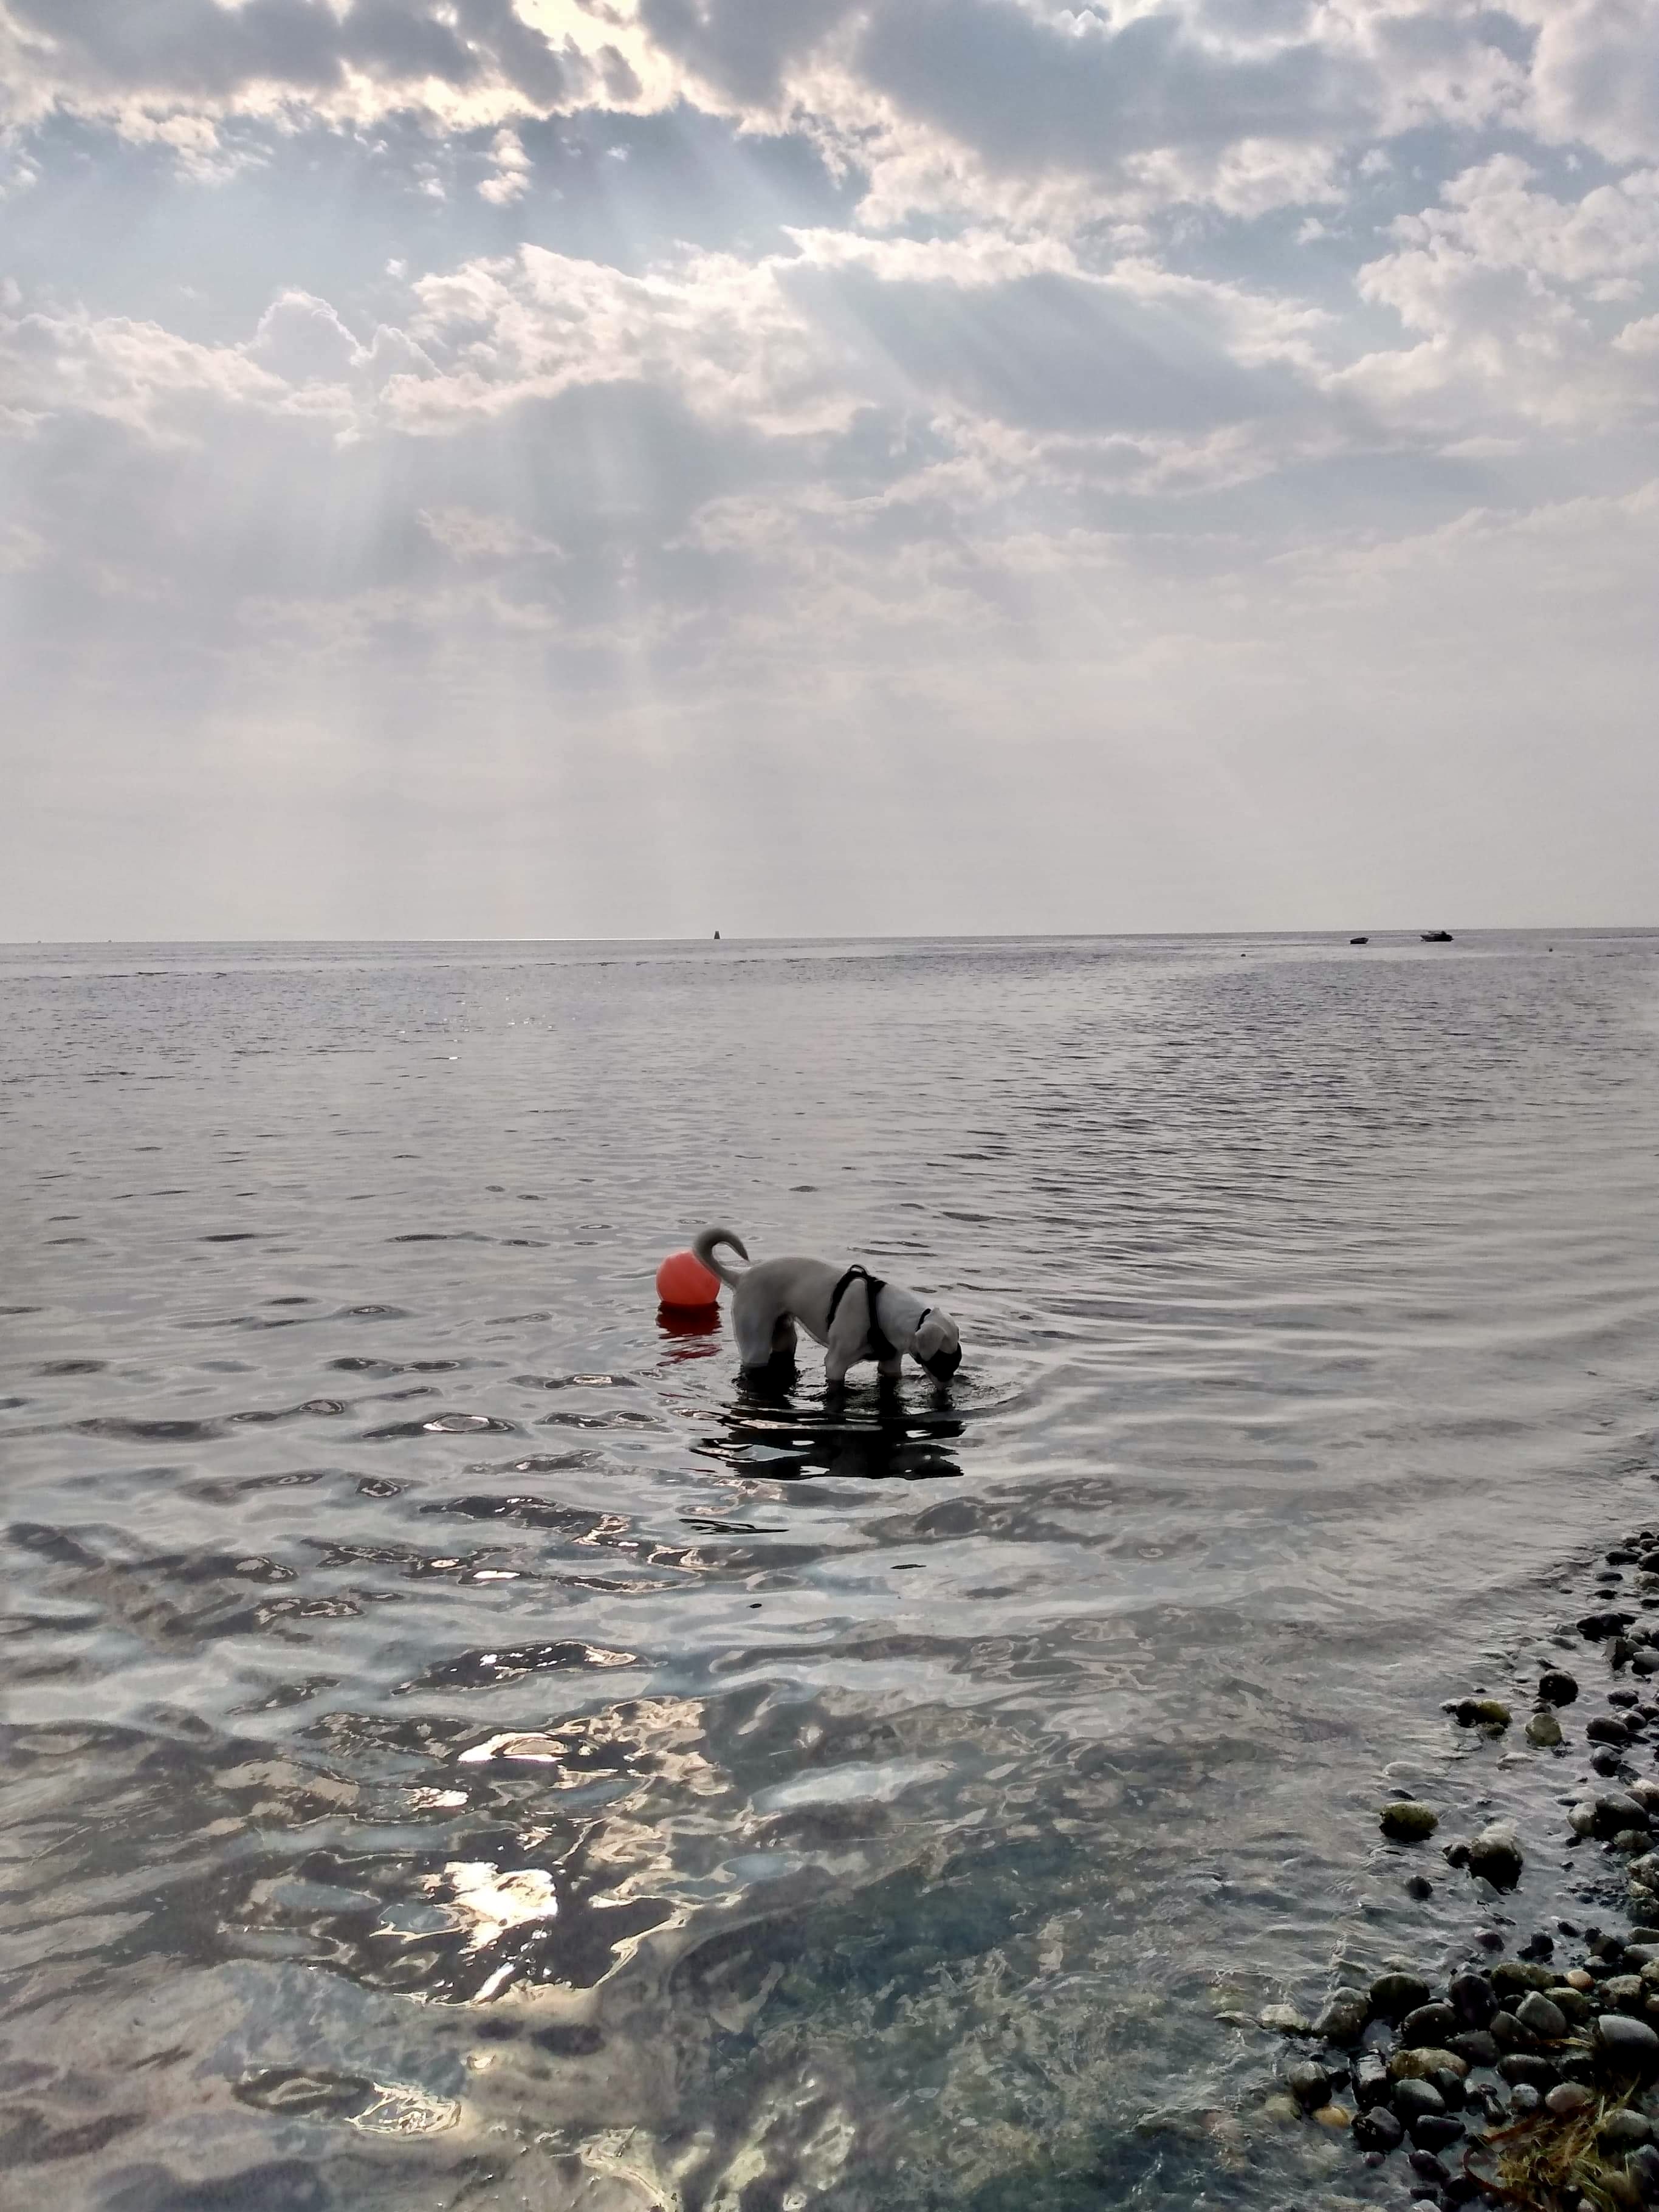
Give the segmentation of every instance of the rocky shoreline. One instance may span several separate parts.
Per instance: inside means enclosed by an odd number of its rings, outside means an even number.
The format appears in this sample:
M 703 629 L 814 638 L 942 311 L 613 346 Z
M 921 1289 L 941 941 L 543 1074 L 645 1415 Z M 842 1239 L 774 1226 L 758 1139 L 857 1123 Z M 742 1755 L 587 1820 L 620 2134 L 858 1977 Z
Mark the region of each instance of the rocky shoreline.
M 1645 1776 L 1659 1739 L 1659 1529 L 1642 1528 L 1607 1552 L 1595 1571 L 1595 1603 L 1552 1640 L 1526 1694 L 1533 1705 L 1521 1729 L 1563 1808 L 1565 1849 L 1583 1855 L 1574 1894 L 1592 1908 L 1583 1920 L 1558 1918 L 1523 1934 L 1498 1904 L 1515 1903 L 1526 1871 L 1522 1842 L 1511 1821 L 1491 1820 L 1439 1849 L 1443 1865 L 1468 1873 L 1499 1924 L 1480 1927 L 1462 1964 L 1437 1974 L 1400 1966 L 1363 1984 L 1334 1989 L 1311 2019 L 1291 2004 L 1266 2006 L 1258 2025 L 1286 2039 L 1281 2085 L 1267 2110 L 1285 2124 L 1310 2122 L 1352 2142 L 1356 2165 L 1388 2171 L 1426 2207 L 1497 2203 L 1533 2212 L 1614 2212 L 1659 2203 L 1659 1780 Z M 1408 1894 L 1427 1899 L 1442 1814 L 1422 1799 L 1401 1797 L 1378 1808 L 1380 1831 L 1405 1860 L 1421 1859 L 1405 1877 Z M 1453 1727 L 1504 1743 L 1517 1718 L 1510 1702 L 1482 1692 L 1448 1701 Z M 1576 1645 L 1571 1668 L 1558 1662 Z

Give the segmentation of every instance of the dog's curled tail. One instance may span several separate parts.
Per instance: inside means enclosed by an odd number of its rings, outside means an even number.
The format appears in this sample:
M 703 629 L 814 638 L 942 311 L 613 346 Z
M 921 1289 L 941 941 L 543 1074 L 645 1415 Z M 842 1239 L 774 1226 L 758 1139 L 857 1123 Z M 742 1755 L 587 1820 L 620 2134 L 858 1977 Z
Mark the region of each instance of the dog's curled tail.
M 746 1263 L 750 1256 L 742 1240 L 728 1229 L 716 1226 L 705 1229 L 694 1240 L 692 1249 L 698 1261 L 729 1288 L 734 1288 L 741 1279 L 739 1273 L 716 1255 L 716 1247 L 723 1245 L 733 1249 Z

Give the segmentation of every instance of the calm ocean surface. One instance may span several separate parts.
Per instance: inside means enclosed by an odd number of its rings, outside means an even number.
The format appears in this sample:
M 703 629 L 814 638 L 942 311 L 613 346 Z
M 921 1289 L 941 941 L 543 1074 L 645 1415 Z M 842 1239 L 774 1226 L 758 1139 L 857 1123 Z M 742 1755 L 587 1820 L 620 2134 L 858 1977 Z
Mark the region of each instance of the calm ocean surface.
M 14 947 L 0 952 L 1 1500 L 0 2202 L 58 2212 L 888 2211 L 1401 2202 L 1343 2143 L 1260 2122 L 1276 2051 L 1224 2015 L 1320 1997 L 1337 1963 L 1455 1949 L 1477 1911 L 1466 1880 L 1415 1905 L 1375 1829 L 1386 1768 L 1431 1787 L 1453 1755 L 1438 1700 L 1486 1680 L 1547 1610 L 1563 1565 L 1659 1504 L 1659 933 L 1340 941 L 1283 939 L 655 945 Z M 855 1256 L 950 1304 L 967 1354 L 947 1403 L 917 1374 L 885 1420 L 870 1382 L 826 1415 L 816 1359 L 775 1402 L 739 1391 L 730 1336 L 665 1331 L 651 1287 L 658 1258 L 715 1219 L 751 1247 Z

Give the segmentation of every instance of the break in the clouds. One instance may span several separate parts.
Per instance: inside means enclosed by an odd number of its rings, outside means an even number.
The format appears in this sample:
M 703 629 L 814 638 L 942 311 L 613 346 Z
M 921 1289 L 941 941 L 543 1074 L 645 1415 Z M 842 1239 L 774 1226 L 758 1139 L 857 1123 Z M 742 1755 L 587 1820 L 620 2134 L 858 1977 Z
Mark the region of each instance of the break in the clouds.
M 1073 928 L 1652 918 L 1659 425 L 1659 7 L 1651 0 L 1221 1 L 1064 7 L 1032 0 L 0 0 L 0 649 L 7 787 L 0 935 L 52 936 Z

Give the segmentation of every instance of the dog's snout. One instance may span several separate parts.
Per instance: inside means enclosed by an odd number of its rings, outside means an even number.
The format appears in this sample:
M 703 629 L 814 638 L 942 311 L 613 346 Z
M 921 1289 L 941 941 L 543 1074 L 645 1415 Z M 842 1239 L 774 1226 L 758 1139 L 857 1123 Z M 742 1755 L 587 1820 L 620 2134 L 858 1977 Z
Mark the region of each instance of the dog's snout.
M 963 1356 L 960 1347 L 947 1351 L 940 1351 L 925 1363 L 930 1373 L 941 1381 L 949 1380 L 960 1367 Z

